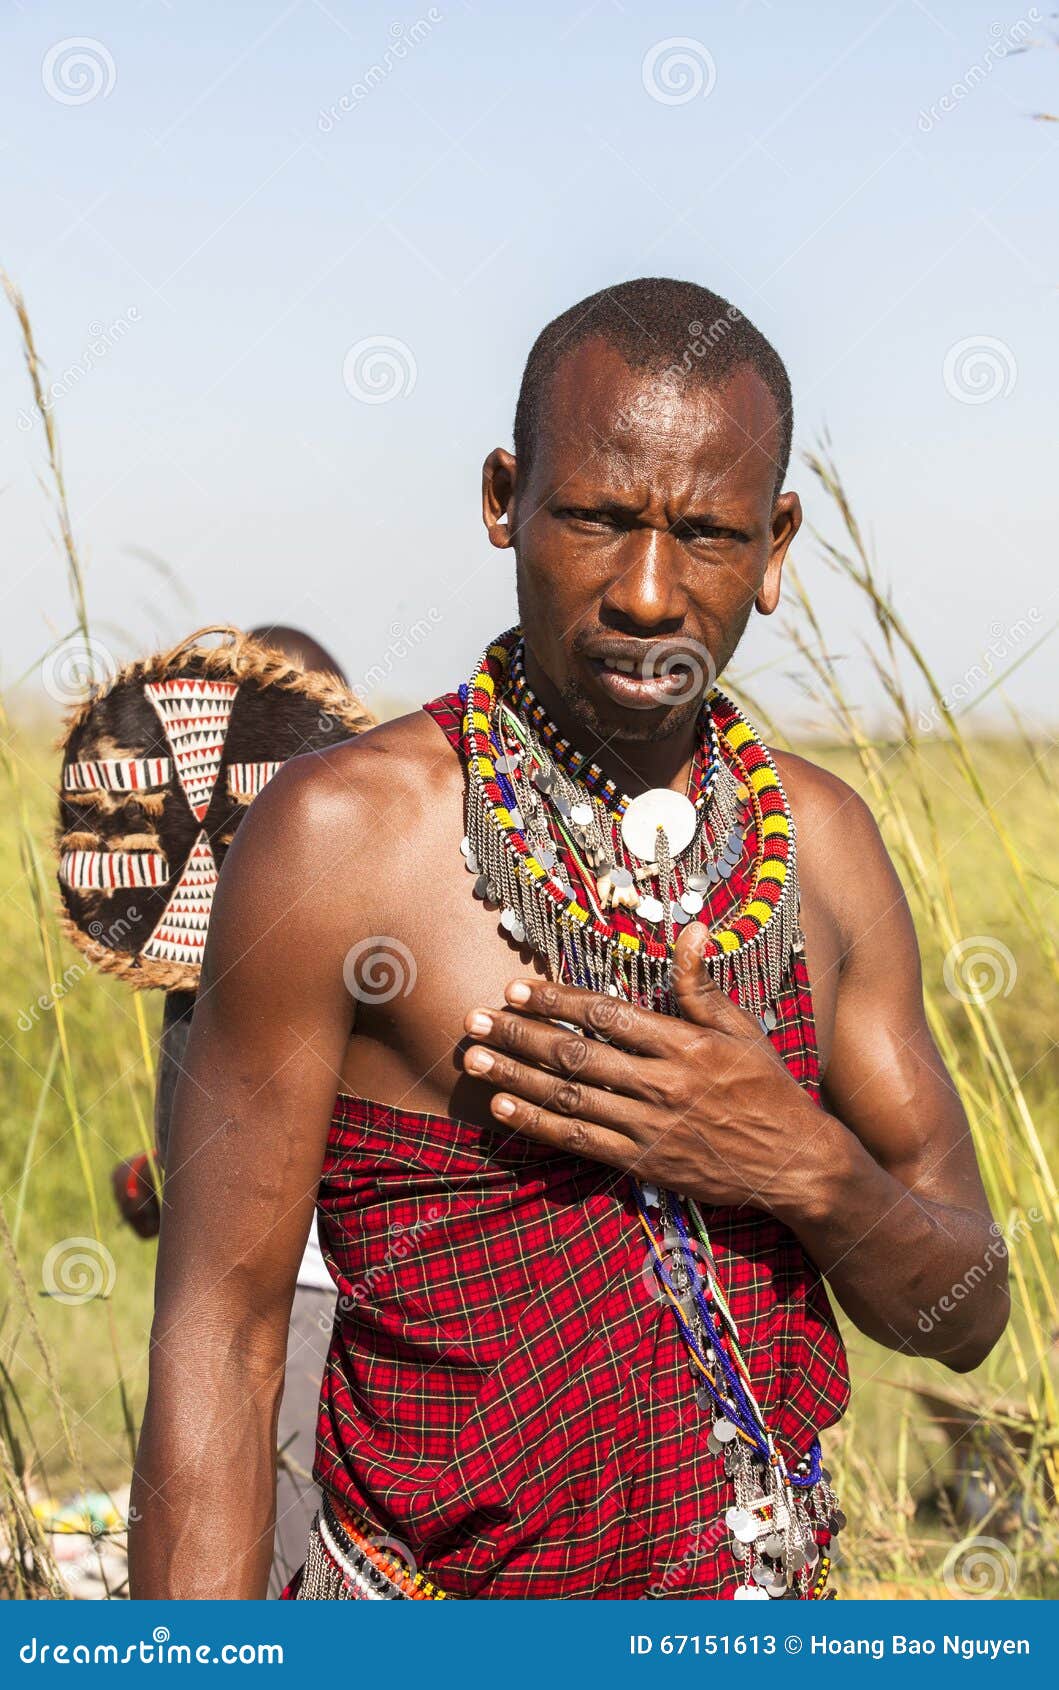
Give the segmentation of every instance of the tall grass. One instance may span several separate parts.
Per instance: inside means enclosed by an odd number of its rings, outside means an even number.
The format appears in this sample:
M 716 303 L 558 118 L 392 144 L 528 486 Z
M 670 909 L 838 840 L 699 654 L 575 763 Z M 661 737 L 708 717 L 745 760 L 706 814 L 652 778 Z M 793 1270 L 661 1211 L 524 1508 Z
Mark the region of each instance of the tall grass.
M 1053 1336 L 1058 1325 L 1059 1197 L 1051 1168 L 1059 1136 L 1049 1003 L 1059 963 L 1049 918 L 1056 886 L 1054 755 L 1050 743 L 1015 712 L 1005 736 L 976 735 L 953 713 L 915 635 L 885 589 L 835 465 L 823 449 L 805 460 L 833 512 L 828 534 L 817 533 L 811 588 L 792 572 L 786 635 L 822 734 L 811 753 L 854 784 L 870 802 L 903 878 L 922 943 L 927 1017 L 970 1120 L 991 1203 L 1010 1240 L 1015 1313 L 1009 1331 L 983 1368 L 957 1384 L 935 1364 L 886 1352 L 850 1331 L 854 1404 L 828 1455 L 851 1523 L 843 1592 L 867 1595 L 975 1593 L 975 1573 L 960 1570 L 978 1540 L 998 1545 L 987 1568 L 996 1595 L 1054 1594 L 1059 1450 Z M 0 937 L 21 966 L 0 989 L 6 1131 L 0 1139 L 0 1240 L 7 1282 L 0 1300 L 0 1538 L 14 1551 L 0 1567 L 0 1589 L 11 1595 L 61 1595 L 64 1583 L 29 1497 L 124 1485 L 144 1391 L 154 1249 L 120 1225 L 104 1192 L 111 1164 L 146 1143 L 150 1116 L 155 1005 L 75 966 L 58 933 L 48 837 L 53 824 L 55 759 L 40 737 L 3 719 L 0 731 L 5 830 L 0 837 Z M 885 701 L 886 719 L 869 722 L 849 690 L 815 608 L 828 571 L 852 588 L 865 612 L 866 650 Z M 39 415 L 76 629 L 91 662 L 87 597 L 67 502 L 54 420 L 44 403 L 39 360 L 25 307 L 8 282 Z M 112 1292 L 72 1306 L 39 1295 L 47 1250 L 68 1238 L 88 1239 L 114 1267 Z M 1011 978 L 961 973 L 966 940 L 976 936 Z M 743 695 L 776 744 L 787 743 L 782 725 L 746 685 Z

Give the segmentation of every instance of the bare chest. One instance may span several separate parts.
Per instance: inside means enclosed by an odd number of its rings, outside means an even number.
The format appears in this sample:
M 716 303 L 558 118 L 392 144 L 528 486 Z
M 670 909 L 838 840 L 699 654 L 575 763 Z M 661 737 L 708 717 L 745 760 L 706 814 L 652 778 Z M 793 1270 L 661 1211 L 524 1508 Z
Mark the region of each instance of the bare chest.
M 488 1088 L 464 1075 L 461 1065 L 465 1018 L 474 1007 L 501 1009 L 509 982 L 545 971 L 529 948 L 516 946 L 499 925 L 497 913 L 473 896 L 474 880 L 459 850 L 463 832 L 462 786 L 455 782 L 451 793 L 409 837 L 388 869 L 376 932 L 360 944 L 361 962 L 346 973 L 354 985 L 355 1025 L 342 1068 L 341 1090 L 397 1107 L 445 1114 L 483 1123 L 488 1120 Z M 822 1065 L 826 1068 L 834 1027 L 840 954 L 823 891 L 803 880 L 802 915 Z

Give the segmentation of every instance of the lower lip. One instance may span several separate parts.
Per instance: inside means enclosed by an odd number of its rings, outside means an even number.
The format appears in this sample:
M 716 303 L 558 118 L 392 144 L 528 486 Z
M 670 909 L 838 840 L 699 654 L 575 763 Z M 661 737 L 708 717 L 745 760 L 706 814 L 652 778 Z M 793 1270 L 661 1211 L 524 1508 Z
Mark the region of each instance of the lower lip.
M 678 670 L 664 675 L 646 676 L 625 673 L 608 668 L 598 661 L 593 661 L 593 667 L 602 688 L 614 702 L 627 708 L 651 709 L 670 705 L 676 700 L 687 699 L 693 679 L 688 672 Z

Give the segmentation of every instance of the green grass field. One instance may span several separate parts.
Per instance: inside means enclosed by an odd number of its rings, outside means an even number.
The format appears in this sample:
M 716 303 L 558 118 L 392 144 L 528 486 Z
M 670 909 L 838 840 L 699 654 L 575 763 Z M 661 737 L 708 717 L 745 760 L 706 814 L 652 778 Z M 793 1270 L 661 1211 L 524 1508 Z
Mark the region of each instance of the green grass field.
M 60 1495 L 82 1488 L 117 1489 L 129 1479 L 130 1433 L 142 1412 L 155 1245 L 138 1240 L 117 1217 L 108 1182 L 113 1163 L 143 1146 L 149 1128 L 152 1082 L 145 1059 L 162 1001 L 94 974 L 55 931 L 51 846 L 56 758 L 39 732 L 14 732 L 9 747 L 51 905 L 43 935 L 23 838 L 13 825 L 0 834 L 0 941 L 11 962 L 2 984 L 4 1134 L 0 1140 L 0 1189 L 25 1288 L 4 1296 L 0 1332 L 3 1408 L 19 1471 L 36 1487 Z M 951 1381 L 933 1364 L 899 1358 L 851 1333 L 854 1409 L 828 1451 L 856 1525 L 848 1535 L 860 1589 L 935 1591 L 946 1555 L 965 1533 L 940 1494 L 952 1468 L 944 1437 L 905 1384 L 960 1391 L 1001 1439 L 1004 1413 L 1050 1412 L 1049 1370 L 1034 1367 L 1035 1343 L 1052 1294 L 1045 1263 L 1054 1259 L 1054 1219 L 1031 1223 L 1012 1251 L 1031 1283 L 1031 1295 L 1017 1289 L 1013 1335 L 969 1381 Z M 1009 952 L 1015 966 L 987 1006 L 1021 1089 L 1022 1103 L 1054 1156 L 1059 1085 L 1053 1058 L 1052 989 L 1046 962 L 1013 901 L 1011 869 L 993 825 L 941 746 L 924 753 L 937 828 L 964 938 L 979 933 Z M 1015 740 L 974 743 L 972 752 L 986 790 L 1001 805 L 1035 883 L 1050 891 L 1057 881 L 1054 768 Z M 1001 1224 L 1041 1212 L 1041 1173 L 1006 1115 L 992 1121 L 984 1088 L 977 1113 Z M 921 920 L 926 988 L 961 1086 L 983 1088 L 989 1078 L 974 1017 L 944 985 L 945 947 L 934 925 Z M 893 789 L 892 814 L 878 800 L 855 752 L 819 746 L 809 752 L 864 792 L 891 834 L 901 813 L 925 841 L 932 830 L 918 812 L 921 771 L 911 752 L 881 753 Z M 42 1294 L 44 1258 L 62 1240 L 95 1238 L 114 1262 L 109 1295 L 71 1306 Z M 1019 1546 L 1019 1595 L 1044 1593 L 1055 1576 L 1047 1533 L 1023 1531 Z M 986 1536 L 1015 1541 L 1003 1494 Z M 914 906 L 941 894 L 936 874 L 931 885 L 908 884 Z M 1042 1448 L 1036 1454 L 1031 1489 L 1046 1494 Z

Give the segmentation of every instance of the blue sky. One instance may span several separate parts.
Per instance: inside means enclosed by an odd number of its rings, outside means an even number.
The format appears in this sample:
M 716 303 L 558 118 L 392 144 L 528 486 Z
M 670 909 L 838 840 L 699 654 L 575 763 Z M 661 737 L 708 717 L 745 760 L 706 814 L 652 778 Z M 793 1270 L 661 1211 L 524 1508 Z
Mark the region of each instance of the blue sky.
M 88 567 L 89 610 L 101 639 L 119 657 L 212 620 L 291 619 L 318 634 L 369 691 L 417 700 L 464 677 L 484 641 L 514 616 L 509 558 L 490 549 L 478 520 L 479 464 L 493 444 L 507 444 L 522 362 L 542 323 L 597 286 L 642 273 L 687 276 L 730 296 L 777 344 L 793 374 L 797 445 L 809 447 L 825 426 L 887 578 L 946 687 L 958 688 L 992 643 L 999 673 L 1056 622 L 1052 526 L 1059 263 L 1055 209 L 1059 128 L 1031 116 L 1059 109 L 1059 63 L 1046 19 L 1029 7 L 953 0 L 802 5 L 510 4 L 449 0 L 435 7 L 311 0 L 252 4 L 7 4 L 0 95 L 4 209 L 0 261 L 24 291 L 55 394 L 75 526 Z M 5 559 L 0 656 L 8 685 L 73 621 L 39 473 L 44 465 L 13 316 L 0 316 L 0 507 Z M 796 551 L 852 690 L 871 703 L 871 673 L 857 654 L 857 615 L 804 536 Z M 754 622 L 741 658 L 776 707 L 801 710 L 774 633 Z M 1010 678 L 1010 696 L 1037 717 L 1052 715 L 1055 644 L 1046 641 Z M 349 348 L 382 340 L 396 391 L 382 404 L 357 397 L 365 372 Z M 835 526 L 797 466 L 790 477 L 823 527 Z M 398 656 L 414 623 L 428 625 L 412 656 Z

